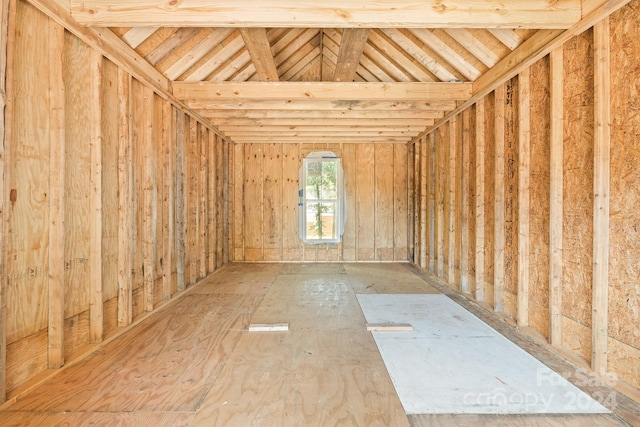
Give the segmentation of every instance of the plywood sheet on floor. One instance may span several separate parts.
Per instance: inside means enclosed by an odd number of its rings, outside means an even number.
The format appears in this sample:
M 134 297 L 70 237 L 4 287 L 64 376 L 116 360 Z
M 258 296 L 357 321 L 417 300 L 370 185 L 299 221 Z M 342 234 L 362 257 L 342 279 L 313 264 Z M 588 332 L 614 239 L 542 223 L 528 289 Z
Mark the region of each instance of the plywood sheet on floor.
M 444 295 L 357 295 L 367 321 L 373 323 L 411 323 L 415 330 L 411 332 L 372 332 L 405 409 L 408 414 L 461 414 L 580 413 L 608 413 L 609 411 L 583 392 Z

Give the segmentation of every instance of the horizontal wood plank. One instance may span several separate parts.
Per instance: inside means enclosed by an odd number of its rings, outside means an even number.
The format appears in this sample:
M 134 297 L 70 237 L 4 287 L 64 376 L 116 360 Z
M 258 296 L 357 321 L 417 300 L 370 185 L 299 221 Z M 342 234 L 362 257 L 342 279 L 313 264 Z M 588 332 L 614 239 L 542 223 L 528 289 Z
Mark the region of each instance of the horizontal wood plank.
M 257 0 L 239 0 L 223 3 L 208 3 L 196 0 L 186 0 L 169 3 L 157 0 L 114 1 L 110 0 L 71 0 L 71 11 L 75 19 L 84 25 L 127 27 L 136 26 L 198 26 L 221 27 L 283 27 L 346 28 L 352 27 L 383 28 L 401 27 L 406 28 L 469 28 L 473 27 L 544 28 L 566 28 L 581 18 L 581 2 L 577 0 L 557 0 L 552 3 L 545 0 L 525 0 L 472 2 L 461 0 L 430 0 L 426 1 L 410 0 L 384 0 L 373 2 L 366 0 L 354 0 L 347 2 L 338 0 L 301 2 L 292 0 L 265 2 Z
M 202 82 L 195 83 L 173 82 L 173 95 L 180 99 L 197 100 L 224 99 L 233 100 L 248 99 L 281 100 L 291 101 L 302 100 L 330 100 L 334 101 L 351 100 L 411 100 L 416 101 L 427 100 L 448 101 L 465 100 L 471 96 L 472 84 L 460 82 L 455 83 L 441 82 L 381 83 L 327 82 Z

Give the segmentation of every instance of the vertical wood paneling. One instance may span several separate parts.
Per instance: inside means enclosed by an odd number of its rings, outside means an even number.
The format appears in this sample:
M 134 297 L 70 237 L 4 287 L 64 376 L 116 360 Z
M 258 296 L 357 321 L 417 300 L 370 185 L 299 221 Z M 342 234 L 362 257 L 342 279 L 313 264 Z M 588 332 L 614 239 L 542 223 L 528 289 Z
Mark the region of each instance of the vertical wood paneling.
M 185 264 L 186 260 L 186 193 L 185 189 L 186 181 L 186 169 L 187 165 L 186 158 L 186 116 L 183 112 L 178 110 L 176 114 L 176 205 L 175 210 L 176 230 L 175 252 L 176 251 L 177 290 L 180 292 L 186 290 Z
M 469 253 L 470 249 L 469 216 L 469 188 L 471 168 L 470 149 L 470 117 L 469 119 L 470 110 L 468 109 L 461 114 L 462 138 L 462 172 L 461 195 L 461 219 L 460 272 L 460 287 L 462 292 L 469 293 Z
M 518 150 L 519 154 L 518 159 L 518 279 L 517 302 L 517 321 L 520 326 L 528 326 L 529 296 L 529 271 L 530 267 L 529 252 L 530 245 L 529 226 L 530 196 L 530 158 L 531 154 L 530 145 L 530 69 L 528 68 L 519 74 L 518 78 L 519 102 L 519 119 Z
M 245 200 L 244 193 L 245 186 L 244 175 L 245 144 L 235 144 L 233 147 L 234 169 L 234 184 L 233 188 L 234 192 L 233 205 L 233 251 L 234 249 L 233 258 L 236 261 L 244 261 L 244 212 L 244 204 Z M 218 162 L 216 160 L 216 167 Z M 217 166 L 216 173 L 217 175 Z
M 418 265 L 422 266 L 421 262 L 422 250 L 421 246 L 422 238 L 422 232 L 423 228 L 420 221 L 421 217 L 422 191 L 422 162 L 423 138 L 415 142 L 414 147 L 413 169 L 414 173 L 414 189 L 415 187 L 414 198 L 413 220 L 415 237 L 414 238 L 414 262 Z
M 609 203 L 610 185 L 610 164 L 611 134 L 610 127 L 611 119 L 610 30 L 609 17 L 594 26 L 594 61 L 595 65 L 594 76 L 595 101 L 594 110 L 594 173 L 593 266 L 592 299 L 592 349 L 591 368 L 598 373 L 604 373 L 608 368 L 609 283 L 610 209 Z
M 102 239 L 103 235 L 102 204 L 102 123 L 101 117 L 102 111 L 102 68 L 103 56 L 98 52 L 91 49 L 90 64 L 90 121 L 89 125 L 91 129 L 90 150 L 90 182 L 89 231 L 90 248 L 89 252 L 90 310 L 90 342 L 97 343 L 102 342 L 104 320 L 103 301 Z
M 423 146 L 427 160 L 425 165 L 427 173 L 426 180 L 428 199 L 427 211 L 428 243 L 428 259 L 429 271 L 435 274 L 437 249 L 436 244 L 436 171 L 436 151 L 435 134 L 432 133 L 424 142 Z
M 476 148 L 475 167 L 476 195 L 475 204 L 476 208 L 475 233 L 475 285 L 475 298 L 479 301 L 485 301 L 484 284 L 485 244 L 484 240 L 485 228 L 485 168 L 485 101 L 483 97 L 476 104 Z
M 157 206 L 156 201 L 156 152 L 153 139 L 154 95 L 153 90 L 144 86 L 141 92 L 141 111 L 143 116 L 138 125 L 143 127 L 138 130 L 140 138 L 137 142 L 143 152 L 142 179 L 143 192 L 142 199 L 142 205 L 143 215 L 141 236 L 142 240 L 143 284 L 143 301 L 144 311 L 149 312 L 153 310 L 156 272 L 156 248 L 157 244 L 156 235 Z
M 6 290 L 7 286 L 6 261 L 5 256 L 7 247 L 6 245 L 8 230 L 6 218 L 6 209 L 9 195 L 8 186 L 9 160 L 7 147 L 7 141 L 11 140 L 12 131 L 11 124 L 13 117 L 11 105 L 7 106 L 7 99 L 11 99 L 12 93 L 13 65 L 13 49 L 8 49 L 8 45 L 12 47 L 15 39 L 15 2 L 3 1 L 0 11 L 0 202 L 2 206 L 0 210 L 0 402 L 4 402 L 6 398 L 7 382 L 7 323 Z
M 356 149 L 357 175 L 357 205 L 356 210 L 357 220 L 357 260 L 373 260 L 375 256 L 375 234 L 376 236 L 375 223 L 377 214 L 375 211 L 375 177 L 376 173 L 375 166 L 375 154 L 373 144 L 357 144 Z
M 118 220 L 118 280 L 119 284 L 118 299 L 118 326 L 128 326 L 132 321 L 133 253 L 134 249 L 133 240 L 134 215 L 133 210 L 133 154 L 131 142 L 131 102 L 130 98 L 131 76 L 122 69 L 118 69 L 119 124 L 118 157 L 118 209 L 120 213 Z
M 245 260 L 250 261 L 255 261 L 263 259 L 263 179 L 263 149 L 262 144 L 250 144 L 245 147 L 245 191 L 244 195 L 245 205 L 244 230 L 245 250 L 244 248 Z
M 552 52 L 550 64 L 551 76 L 551 129 L 550 178 L 550 226 L 549 281 L 550 341 L 552 345 L 561 346 L 562 342 L 562 263 L 563 195 L 563 64 L 563 50 L 561 46 Z
M 407 156 L 407 168 L 408 166 L 407 175 L 407 203 L 408 201 L 407 222 L 408 237 L 407 244 L 407 254 L 408 258 L 411 262 L 415 262 L 415 225 L 414 221 L 415 209 L 416 190 L 415 175 L 415 152 L 417 143 L 415 143 L 408 145 Z
M 504 312 L 504 278 L 505 267 L 504 263 L 505 235 L 505 194 L 504 181 L 505 177 L 504 170 L 505 130 L 505 85 L 500 85 L 495 91 L 495 115 L 494 138 L 495 147 L 494 166 L 494 172 L 495 176 L 494 181 L 495 188 L 494 193 L 495 198 L 494 217 L 494 309 L 497 312 Z
M 429 170 L 428 162 L 431 160 L 430 154 L 427 150 L 427 141 L 424 137 L 420 142 L 420 161 L 419 165 L 420 187 L 420 206 L 419 217 L 420 239 L 419 243 L 420 265 L 422 268 L 426 268 L 428 260 L 431 256 L 431 249 L 428 245 L 428 239 L 430 228 L 428 224 L 429 218 L 427 208 L 428 210 L 428 203 L 427 199 L 429 190 L 427 178 Z
M 457 190 L 456 179 L 456 166 L 458 154 L 457 152 L 458 120 L 458 116 L 451 118 L 449 124 L 448 153 L 447 189 L 448 191 L 448 206 L 447 237 L 448 241 L 447 272 L 447 281 L 451 287 L 457 287 L 455 269 L 456 247 L 455 240 L 456 242 L 456 194 Z
M 221 157 L 223 166 L 221 187 L 220 200 L 222 223 L 218 222 L 218 234 L 222 236 L 219 240 L 218 265 L 227 264 L 229 260 L 229 240 L 227 236 L 229 235 L 229 180 L 231 168 L 229 164 L 230 158 L 230 145 L 228 140 L 222 140 L 222 150 Z
M 400 261 L 406 261 L 408 258 L 409 237 L 408 222 L 408 193 L 406 189 L 408 188 L 408 167 L 407 146 L 400 144 L 393 144 L 394 168 L 393 167 L 394 180 L 393 184 L 394 200 L 393 212 L 394 216 L 392 225 L 394 230 L 394 237 L 392 247 L 394 254 L 394 259 Z
M 298 192 L 299 170 L 301 163 L 298 144 L 283 144 L 282 147 L 282 252 L 282 259 L 286 261 L 292 261 L 301 259 L 302 255 L 302 251 L 301 242 L 298 236 L 298 224 L 297 220 L 298 210 Z M 347 241 L 347 229 L 342 241 Z
M 163 183 L 164 188 L 163 192 L 165 200 L 163 209 L 166 216 L 164 220 L 164 246 L 162 271 L 163 282 L 162 299 L 166 300 L 170 299 L 174 288 L 174 280 L 173 276 L 175 260 L 175 185 L 176 159 L 175 110 L 170 103 L 164 101 L 162 105 L 163 127 L 163 155 L 162 162 L 165 175 Z
M 447 168 L 448 164 L 447 147 L 445 136 L 444 127 L 440 127 L 433 135 L 435 139 L 435 160 L 434 167 L 436 174 L 435 178 L 436 196 L 436 234 L 437 246 L 436 250 L 437 272 L 438 277 L 444 278 L 445 252 L 445 225 L 446 185 Z
M 212 130 L 207 130 L 207 168 L 206 172 L 207 176 L 207 264 L 207 273 L 210 274 L 216 270 L 217 256 L 217 242 L 218 238 L 217 231 L 217 198 L 216 191 L 217 187 L 216 172 L 216 144 L 217 136 Z
M 375 250 L 375 260 L 390 261 L 394 259 L 394 231 L 393 227 L 394 223 L 394 153 L 393 144 L 377 144 L 374 146 L 375 166 L 375 178 L 374 183 L 375 187 L 375 240 L 374 244 Z
M 281 259 L 282 237 L 283 233 L 282 226 L 282 206 L 283 198 L 282 189 L 283 163 L 282 148 L 281 144 L 264 144 L 264 172 L 263 176 L 264 194 L 263 214 L 264 252 L 264 260 L 269 261 L 277 261 Z
M 64 210 L 65 182 L 65 100 L 63 70 L 63 62 L 58 60 L 64 53 L 64 29 L 54 22 L 50 20 L 48 26 L 49 56 L 50 70 L 49 74 L 50 132 L 49 137 L 50 151 L 49 166 L 50 170 L 49 181 L 49 216 L 50 220 L 48 261 L 49 269 L 48 298 L 48 367 L 52 369 L 61 367 L 64 363 L 64 309 L 65 305 L 64 290 L 65 267 L 64 258 L 65 231 Z
M 198 193 L 199 163 L 199 124 L 196 119 L 188 115 L 188 128 L 187 149 L 186 153 L 187 161 L 187 170 L 186 181 L 188 186 L 185 190 L 187 198 L 186 204 L 187 224 L 186 252 L 187 254 L 185 275 L 188 280 L 188 286 L 196 283 L 198 275 L 199 256 L 198 247 L 199 240 L 198 235 L 199 191 Z
M 204 126 L 200 126 L 198 134 L 199 144 L 199 154 L 198 193 L 199 200 L 198 205 L 198 279 L 204 278 L 207 274 L 207 238 L 208 234 L 207 197 L 207 147 L 208 141 L 207 134 L 207 130 Z

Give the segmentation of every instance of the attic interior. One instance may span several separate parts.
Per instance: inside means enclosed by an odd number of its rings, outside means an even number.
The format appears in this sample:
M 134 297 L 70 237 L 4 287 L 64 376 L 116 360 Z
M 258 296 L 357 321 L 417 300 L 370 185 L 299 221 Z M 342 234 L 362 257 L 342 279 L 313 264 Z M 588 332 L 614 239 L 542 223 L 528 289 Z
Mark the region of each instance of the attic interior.
M 616 391 L 615 425 L 640 423 L 640 298 L 640 150 L 639 52 L 640 4 L 639 0 L 584 0 L 485 2 L 442 1 L 268 2 L 249 0 L 207 6 L 198 1 L 3 0 L 0 40 L 0 90 L 2 97 L 0 284 L 0 418 L 27 415 L 11 408 L 107 349 L 118 355 L 117 341 L 200 294 L 215 293 L 215 286 L 239 286 L 210 304 L 231 310 L 235 304 L 228 295 L 253 285 L 265 292 L 246 291 L 259 303 L 292 271 L 307 265 L 315 281 L 339 267 L 356 293 L 441 293 L 473 308 L 487 321 L 505 326 L 545 351 Z M 306 243 L 299 236 L 300 167 L 313 152 L 332 152 L 343 165 L 346 221 L 338 243 Z M 181 419 L 153 418 L 156 424 L 191 425 L 193 413 Z M 285 293 L 270 306 L 286 318 Z M 243 337 L 250 318 L 229 329 Z M 576 426 L 605 420 L 575 418 Z M 327 311 L 324 318 L 341 320 L 337 312 Z M 419 277 L 425 288 L 408 284 Z M 360 313 L 355 299 L 347 306 Z

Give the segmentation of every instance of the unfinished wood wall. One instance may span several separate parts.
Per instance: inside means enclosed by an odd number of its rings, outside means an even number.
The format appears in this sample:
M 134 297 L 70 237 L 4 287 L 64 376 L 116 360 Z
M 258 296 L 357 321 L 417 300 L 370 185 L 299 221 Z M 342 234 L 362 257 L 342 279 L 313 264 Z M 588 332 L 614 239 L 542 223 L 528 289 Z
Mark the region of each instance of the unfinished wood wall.
M 107 58 L 28 3 L 17 0 L 9 26 L 7 125 L 3 157 L 4 174 L 3 231 L 2 307 L 6 307 L 6 325 L 2 325 L 3 378 L 0 395 L 9 396 L 48 368 L 57 368 L 157 307 L 224 264 L 225 205 L 223 201 L 227 143 L 209 128 Z
M 640 129 L 639 88 L 634 77 L 640 69 L 640 52 L 636 42 L 640 26 L 640 3 L 635 0 L 609 18 L 577 36 L 420 140 L 409 150 L 414 168 L 410 182 L 414 262 L 490 309 L 516 322 L 525 331 L 559 349 L 561 353 L 581 366 L 587 367 L 634 394 L 640 387 L 640 282 L 640 211 L 637 206 L 640 195 Z
M 234 261 L 404 261 L 408 259 L 407 238 L 408 230 L 407 181 L 408 177 L 407 148 L 404 144 L 341 144 L 337 145 L 317 144 L 236 144 L 233 149 L 232 169 L 232 242 Z M 303 243 L 298 236 L 298 177 L 303 158 L 312 151 L 332 151 L 342 159 L 347 200 L 347 218 L 342 242 L 334 245 L 328 244 L 311 245 Z

